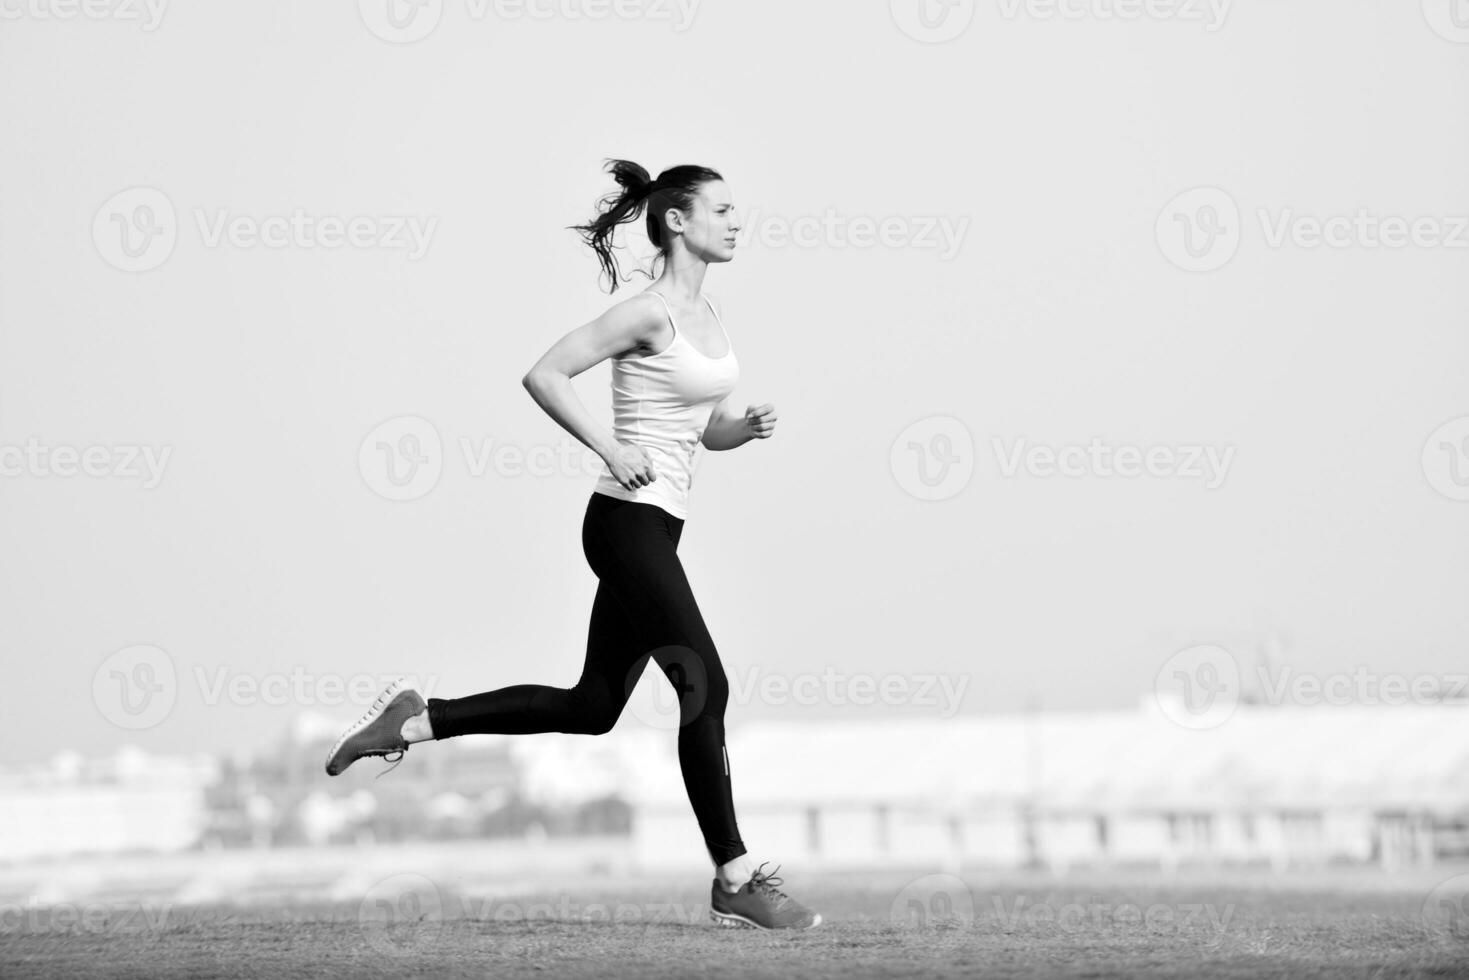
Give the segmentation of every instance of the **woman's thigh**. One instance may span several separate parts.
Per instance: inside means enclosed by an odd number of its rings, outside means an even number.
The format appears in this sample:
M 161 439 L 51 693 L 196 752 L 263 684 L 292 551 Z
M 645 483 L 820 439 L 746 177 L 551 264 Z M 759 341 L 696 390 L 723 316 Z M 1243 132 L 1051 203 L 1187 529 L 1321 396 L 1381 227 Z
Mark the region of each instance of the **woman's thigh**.
M 678 691 L 686 709 L 701 710 L 711 689 L 722 696 L 725 681 L 716 650 L 676 551 L 678 528 L 664 511 L 649 504 L 619 501 L 614 505 L 590 511 L 583 535 L 588 559 L 599 578 L 599 594 L 606 588 L 624 612 L 644 655 L 651 655 Z M 641 674 L 641 656 L 636 665 L 631 683 Z

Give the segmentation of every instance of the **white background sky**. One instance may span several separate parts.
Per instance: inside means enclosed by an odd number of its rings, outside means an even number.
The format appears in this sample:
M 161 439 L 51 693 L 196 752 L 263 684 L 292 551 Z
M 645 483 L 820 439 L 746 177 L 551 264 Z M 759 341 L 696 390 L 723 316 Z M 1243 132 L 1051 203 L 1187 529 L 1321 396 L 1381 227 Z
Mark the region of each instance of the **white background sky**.
M 169 447 L 162 482 L 22 472 L 0 477 L 0 710 L 9 757 L 130 742 L 161 751 L 253 749 L 305 708 L 353 721 L 363 706 L 212 698 L 220 679 L 418 673 L 448 696 L 521 682 L 569 685 L 578 676 L 595 581 L 579 545 L 591 474 L 470 476 L 458 440 L 581 449 L 521 389 L 520 376 L 556 338 L 609 306 L 593 257 L 569 230 L 611 186 L 602 158 L 710 165 L 725 174 L 747 231 L 735 260 L 708 275 L 741 361 L 739 406 L 772 401 L 781 417 L 774 439 L 702 457 L 680 553 L 731 677 L 848 674 L 967 677 L 964 712 L 1134 705 L 1175 650 L 1222 642 L 1241 653 L 1273 629 L 1293 670 L 1452 675 L 1467 669 L 1469 503 L 1455 500 L 1448 452 L 1423 451 L 1437 427 L 1469 414 L 1469 231 L 1452 247 L 1272 247 L 1258 214 L 1451 220 L 1469 213 L 1468 52 L 1437 3 L 1324 0 L 1234 3 L 1221 24 L 1181 18 L 1106 19 L 1109 0 L 1073 4 L 1079 17 L 1045 19 L 1043 5 L 958 4 L 968 28 L 941 44 L 910 37 L 907 5 L 704 1 L 683 31 L 656 6 L 628 19 L 507 16 L 446 0 L 436 30 L 415 43 L 386 44 L 351 3 L 174 4 L 157 23 L 58 17 L 28 0 L 0 26 L 0 445 Z M 991 441 L 1084 447 L 1095 436 L 1108 445 L 1234 447 L 1222 486 L 1187 477 L 1004 476 Z M 299 208 L 315 219 L 402 215 L 438 222 L 421 259 L 392 248 L 208 247 L 198 222 L 286 215 Z M 358 445 L 384 419 L 425 417 L 445 440 L 442 478 L 424 497 L 395 503 L 373 492 L 358 466 Z M 1201 185 L 1220 188 L 1239 208 L 1236 255 L 1210 272 L 1183 271 L 1154 230 L 1171 199 Z M 175 211 L 176 247 L 155 269 L 121 272 L 105 255 L 109 200 L 138 185 L 162 191 Z M 142 643 L 166 650 L 175 679 L 166 716 L 139 732 L 120 728 L 98 672 L 115 652 Z M 972 437 L 970 480 L 944 500 L 919 500 L 892 449 L 903 431 L 957 417 Z M 855 248 L 843 227 L 807 247 L 779 241 L 778 223 L 831 214 L 841 220 L 898 218 L 910 232 L 899 244 Z M 856 716 L 852 704 L 762 704 L 757 697 L 730 718 Z M 611 425 L 606 364 L 576 379 L 584 403 Z M 952 257 L 912 237 L 934 219 L 964 231 Z M 913 703 L 864 715 L 933 711 Z

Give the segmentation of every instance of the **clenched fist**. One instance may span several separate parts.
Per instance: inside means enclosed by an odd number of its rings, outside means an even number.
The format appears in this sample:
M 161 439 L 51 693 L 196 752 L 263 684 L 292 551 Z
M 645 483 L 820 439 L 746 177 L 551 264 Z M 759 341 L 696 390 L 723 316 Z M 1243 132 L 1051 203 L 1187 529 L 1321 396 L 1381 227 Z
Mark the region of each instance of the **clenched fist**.
M 615 448 L 604 460 L 612 476 L 624 490 L 633 490 L 654 482 L 656 475 L 651 460 L 643 446 L 631 443 L 618 443 Z
M 769 438 L 773 433 L 777 418 L 773 404 L 767 403 L 763 405 L 748 407 L 745 414 L 746 424 L 754 438 Z

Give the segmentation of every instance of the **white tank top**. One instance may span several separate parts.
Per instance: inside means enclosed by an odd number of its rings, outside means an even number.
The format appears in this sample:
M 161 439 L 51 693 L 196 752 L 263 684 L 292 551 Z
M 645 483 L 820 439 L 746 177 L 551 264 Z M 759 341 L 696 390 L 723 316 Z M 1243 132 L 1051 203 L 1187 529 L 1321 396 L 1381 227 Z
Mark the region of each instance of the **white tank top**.
M 611 380 L 615 439 L 620 442 L 638 444 L 646 450 L 657 478 L 650 484 L 630 490 L 622 488 L 604 464 L 593 491 L 621 499 L 658 505 L 678 519 L 686 519 L 689 495 L 706 426 L 716 405 L 735 388 L 739 374 L 738 362 L 721 320 L 708 297 L 704 298 L 724 334 L 728 352 L 721 358 L 712 358 L 693 347 L 678 330 L 666 298 L 651 289 L 647 290 L 663 302 L 675 335 L 669 347 L 653 355 L 614 357 Z

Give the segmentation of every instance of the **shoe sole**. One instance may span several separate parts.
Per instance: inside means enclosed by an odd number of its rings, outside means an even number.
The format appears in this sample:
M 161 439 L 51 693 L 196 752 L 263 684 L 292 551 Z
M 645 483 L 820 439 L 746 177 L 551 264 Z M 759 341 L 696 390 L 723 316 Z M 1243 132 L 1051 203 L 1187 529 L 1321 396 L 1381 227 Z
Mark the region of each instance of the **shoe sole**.
M 766 926 L 738 914 L 717 912 L 711 908 L 710 913 L 710 919 L 718 926 L 729 928 L 753 928 L 765 931 L 778 931 L 778 927 Z M 808 926 L 798 928 L 790 927 L 797 931 L 804 931 L 815 928 L 821 924 L 823 920 L 821 915 L 817 912 L 812 923 Z
M 339 738 L 329 753 L 326 762 L 326 771 L 329 776 L 339 775 L 352 765 L 357 759 L 350 760 L 334 773 L 331 767 L 332 763 L 347 742 L 381 717 L 389 708 L 408 688 L 400 688 L 407 678 L 398 678 L 386 691 L 398 687 L 377 712 L 371 712 L 347 729 Z

